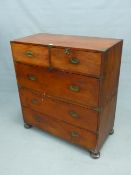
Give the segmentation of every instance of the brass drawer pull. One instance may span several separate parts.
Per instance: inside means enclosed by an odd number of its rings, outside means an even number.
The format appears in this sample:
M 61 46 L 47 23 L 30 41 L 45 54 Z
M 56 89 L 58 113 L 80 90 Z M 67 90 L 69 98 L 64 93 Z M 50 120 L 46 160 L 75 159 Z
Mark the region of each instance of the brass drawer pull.
M 25 54 L 27 57 L 32 58 L 33 56 L 33 52 L 31 51 L 26 51 Z
M 78 113 L 74 112 L 75 111 L 71 111 L 68 113 L 72 116 L 71 117 L 75 118 L 79 118 L 79 117 Z
M 29 75 L 27 76 L 28 80 L 35 81 L 38 79 L 33 75 Z
M 32 117 L 34 118 L 36 122 L 41 122 L 42 121 L 41 116 L 35 115 Z
M 70 85 L 69 88 L 71 91 L 78 92 L 80 91 L 80 87 L 75 85 Z
M 71 59 L 69 60 L 71 64 L 79 64 L 79 62 L 80 62 L 78 58 L 74 57 L 71 57 L 73 58 L 69 58 Z
M 71 134 L 72 137 L 79 137 L 79 133 L 75 131 L 72 131 Z
M 38 104 L 40 102 L 36 99 L 32 99 L 31 102 L 33 104 Z
M 65 54 L 69 55 L 71 53 L 71 49 L 69 48 L 65 48 L 64 51 Z

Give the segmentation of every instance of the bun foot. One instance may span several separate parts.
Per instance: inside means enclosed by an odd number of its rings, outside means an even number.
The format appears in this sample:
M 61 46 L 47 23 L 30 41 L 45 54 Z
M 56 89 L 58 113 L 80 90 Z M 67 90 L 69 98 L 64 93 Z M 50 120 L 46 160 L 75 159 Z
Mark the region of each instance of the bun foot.
M 112 129 L 109 133 L 109 135 L 113 135 L 114 133 L 114 129 Z
M 91 151 L 90 154 L 90 155 L 93 159 L 97 159 L 100 158 L 100 152 L 95 152 Z
M 26 123 L 24 123 L 24 127 L 27 129 L 31 128 L 33 126 Z

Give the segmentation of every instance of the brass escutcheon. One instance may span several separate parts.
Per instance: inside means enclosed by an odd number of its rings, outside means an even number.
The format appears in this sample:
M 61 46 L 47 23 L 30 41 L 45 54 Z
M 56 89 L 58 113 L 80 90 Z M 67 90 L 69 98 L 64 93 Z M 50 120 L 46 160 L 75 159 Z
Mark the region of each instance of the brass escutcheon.
M 64 51 L 65 54 L 69 55 L 71 53 L 71 49 L 69 48 L 65 48 Z

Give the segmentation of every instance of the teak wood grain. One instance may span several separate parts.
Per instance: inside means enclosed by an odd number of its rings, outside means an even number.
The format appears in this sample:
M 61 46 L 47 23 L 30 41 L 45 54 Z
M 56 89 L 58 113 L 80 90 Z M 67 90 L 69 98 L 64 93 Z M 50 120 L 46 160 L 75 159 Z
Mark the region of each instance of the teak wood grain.
M 31 109 L 47 115 L 59 120 L 64 121 L 70 124 L 76 125 L 78 127 L 84 128 L 89 130 L 90 131 L 96 132 L 97 131 L 98 117 L 98 113 L 94 111 L 87 108 L 82 107 L 78 105 L 74 105 L 70 103 L 60 101 L 47 96 L 44 94 L 39 93 L 35 91 L 28 90 L 25 88 L 19 88 L 20 95 L 21 101 L 22 106 L 23 106 L 27 107 Z
M 65 54 L 64 51 L 64 49 L 60 48 L 52 48 L 51 51 L 51 64 L 53 68 L 56 68 L 77 73 L 91 75 L 95 75 L 93 76 L 99 77 L 100 76 L 101 64 L 101 53 L 97 53 L 91 52 L 83 51 L 72 49 L 69 50 L 69 54 Z M 78 63 L 73 63 L 71 62 L 73 58 L 76 58 L 78 61 Z
M 115 117 L 116 105 L 116 94 L 111 100 L 111 101 L 107 103 L 100 114 L 99 130 L 98 139 L 96 150 L 98 150 L 96 151 L 100 150 L 108 136 L 111 130 L 113 129 Z
M 37 65 L 43 67 L 48 67 L 52 66 L 52 68 L 56 68 L 58 69 L 76 73 L 80 74 L 91 75 L 96 77 L 100 77 L 101 63 L 101 58 L 102 54 L 101 53 L 97 53 L 85 51 L 76 50 L 76 49 L 63 48 L 51 48 L 51 53 L 50 62 L 49 59 L 49 50 L 48 46 L 42 46 L 25 44 L 21 44 L 13 43 L 12 46 L 12 50 L 14 61 L 32 65 Z M 72 59 L 77 59 L 78 62 L 72 62 Z M 69 53 L 66 53 L 65 51 L 66 49 L 68 50 L 69 49 Z
M 25 122 L 42 129 L 45 131 L 47 131 L 52 134 L 69 141 L 70 142 L 74 144 L 77 144 L 81 146 L 89 149 L 93 149 L 96 147 L 96 143 L 97 139 L 96 135 L 84 129 L 81 129 L 72 125 L 70 125 L 66 123 L 61 121 L 55 120 L 52 118 L 48 116 L 31 110 L 27 108 L 23 108 L 23 114 L 24 120 Z
M 49 66 L 48 53 L 48 49 L 47 47 L 32 45 L 17 44 L 15 43 L 13 44 L 12 45 L 12 51 L 14 59 L 17 62 L 19 62 L 27 64 L 42 66 L 48 67 Z
M 106 52 L 103 59 L 103 70 L 102 75 L 103 73 L 103 79 L 101 87 L 101 103 L 102 107 L 106 103 L 111 100 L 112 97 L 116 94 L 117 94 L 118 88 L 119 76 L 121 60 L 122 48 L 122 42 L 119 43 L 111 48 L 111 49 Z
M 75 144 L 79 145 L 90 150 L 92 156 L 95 158 L 99 158 L 99 152 L 108 136 L 112 131 L 114 124 L 116 107 L 118 88 L 121 60 L 123 40 L 115 39 L 92 37 L 80 36 L 43 34 L 38 34 L 11 41 L 12 54 L 15 68 L 20 98 L 24 121 L 29 128 L 32 125 Z
M 78 50 L 86 50 L 96 52 L 102 52 L 106 51 L 116 44 L 123 41 L 121 39 L 105 38 L 96 37 L 80 36 L 67 35 L 53 34 L 44 33 L 41 33 L 37 34 L 25 37 L 11 41 L 11 43 L 22 43 L 29 44 L 42 45 L 46 46 L 50 44 L 52 44 L 56 47 L 64 47 L 74 48 Z
M 28 88 L 39 91 L 39 92 L 44 93 L 50 94 L 50 95 L 71 101 L 76 101 L 76 102 L 84 105 L 97 107 L 98 105 L 99 85 L 99 80 L 95 78 L 78 75 L 74 74 L 70 74 L 65 72 L 53 70 L 51 71 L 45 68 L 35 67 L 18 63 L 15 64 L 16 70 L 18 82 L 19 85 Z M 69 88 L 72 86 L 77 86 L 79 87 L 79 91 L 73 91 Z M 30 80 L 30 76 L 31 77 L 35 78 L 35 80 Z

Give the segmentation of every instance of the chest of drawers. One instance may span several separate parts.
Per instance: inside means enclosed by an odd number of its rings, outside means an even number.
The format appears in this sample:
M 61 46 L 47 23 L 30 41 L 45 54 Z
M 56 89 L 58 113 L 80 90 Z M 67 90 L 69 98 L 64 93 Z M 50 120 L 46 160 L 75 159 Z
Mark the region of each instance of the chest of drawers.
M 100 155 L 100 150 L 108 135 L 113 133 L 113 129 L 115 114 L 117 95 L 121 59 L 122 47 L 123 41 L 118 39 L 111 39 L 92 37 L 62 35 L 44 34 L 37 34 L 12 41 L 11 40 L 11 45 L 13 57 L 17 80 L 24 122 L 26 128 L 34 126 L 52 134 L 89 150 L 93 158 L 98 158 Z

